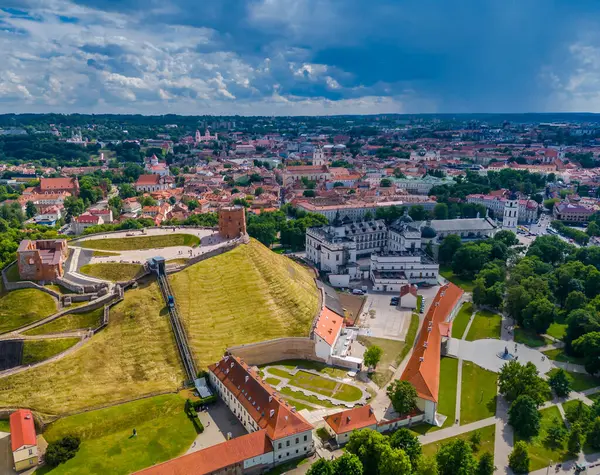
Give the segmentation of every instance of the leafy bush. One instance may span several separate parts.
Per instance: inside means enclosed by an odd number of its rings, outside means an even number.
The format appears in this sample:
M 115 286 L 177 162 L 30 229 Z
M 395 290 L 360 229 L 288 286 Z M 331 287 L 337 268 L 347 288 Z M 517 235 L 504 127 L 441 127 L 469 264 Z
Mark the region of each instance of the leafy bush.
M 45 456 L 45 460 L 48 465 L 52 467 L 55 467 L 74 457 L 79 449 L 80 443 L 79 437 L 73 436 L 66 436 L 61 439 L 48 445 Z

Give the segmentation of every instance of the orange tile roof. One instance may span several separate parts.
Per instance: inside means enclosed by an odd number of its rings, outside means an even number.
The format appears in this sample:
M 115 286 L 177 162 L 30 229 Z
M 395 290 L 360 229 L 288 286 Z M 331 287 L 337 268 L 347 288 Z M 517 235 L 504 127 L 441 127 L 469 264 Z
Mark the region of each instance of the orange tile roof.
M 326 307 L 324 307 L 320 315 L 315 328 L 315 333 L 328 343 L 332 347 L 338 334 L 343 324 L 344 318 Z
M 463 295 L 463 290 L 450 282 L 440 288 L 431 305 L 426 315 L 416 344 L 411 357 L 400 379 L 410 382 L 415 388 L 419 397 L 436 402 L 438 401 L 441 348 L 441 333 L 440 324 L 446 320 Z
M 259 456 L 272 451 L 272 446 L 266 435 L 266 430 L 260 430 L 195 452 L 164 462 L 135 473 L 146 475 L 200 475 L 209 474 L 233 465 L 242 463 L 246 460 Z
M 140 175 L 138 179 L 135 184 L 138 185 L 147 185 L 158 184 L 160 180 L 160 175 L 150 174 L 152 175 Z
M 332 414 L 324 417 L 325 422 L 329 425 L 336 434 L 340 434 L 360 429 L 377 424 L 377 420 L 370 405 L 366 405 Z
M 9 418 L 11 437 L 11 447 L 13 451 L 25 446 L 33 446 L 37 445 L 36 432 L 33 418 L 31 410 L 21 409 L 12 413 Z
M 312 430 L 312 426 L 291 406 L 279 396 L 273 388 L 261 380 L 258 374 L 239 358 L 232 356 L 225 356 L 222 360 L 207 367 L 236 398 L 248 412 L 260 429 L 265 429 L 271 441 L 305 431 Z

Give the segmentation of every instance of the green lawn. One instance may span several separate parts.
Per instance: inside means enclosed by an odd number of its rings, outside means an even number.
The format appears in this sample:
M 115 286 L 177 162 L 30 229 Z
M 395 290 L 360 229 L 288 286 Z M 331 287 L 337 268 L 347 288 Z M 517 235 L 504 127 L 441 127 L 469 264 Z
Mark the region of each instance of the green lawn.
M 358 388 L 354 386 L 336 381 L 304 371 L 298 371 L 288 383 L 292 386 L 305 389 L 327 396 L 347 402 L 354 402 L 359 400 L 362 396 L 362 391 Z
M 315 284 L 313 272 L 288 258 L 274 253 L 253 238 L 249 244 L 241 245 L 230 251 L 190 266 L 180 272 L 170 275 L 169 279 L 188 338 L 199 368 L 203 368 L 221 358 L 226 348 L 236 345 L 252 343 L 283 337 L 304 337 L 308 336 L 319 306 L 319 294 Z
M 489 338 L 496 339 L 500 339 L 501 335 L 502 317 L 498 314 L 485 310 L 477 312 L 472 323 L 466 338 L 467 341 L 472 341 Z
M 93 257 L 107 257 L 116 256 L 120 255 L 120 253 L 114 252 L 102 251 L 96 250 L 94 251 L 93 252 Z
M 479 429 L 481 436 L 481 443 L 478 451 L 474 453 L 477 457 L 486 452 L 494 454 L 495 432 L 495 425 L 490 425 Z M 435 456 L 442 444 L 455 440 L 460 439 L 469 441 L 469 439 L 475 431 L 471 431 L 459 435 L 428 444 L 422 445 L 422 451 L 424 456 L 429 457 Z
M 117 282 L 129 281 L 134 278 L 142 272 L 143 266 L 139 264 L 109 262 L 111 263 L 101 263 L 89 264 L 82 266 L 79 270 L 80 274 L 88 275 L 95 278 Z
M 138 250 L 180 246 L 194 247 L 200 244 L 200 240 L 196 235 L 175 233 L 177 234 L 169 234 L 149 236 L 142 236 L 115 238 L 94 239 L 76 242 L 75 245 L 85 248 L 107 251 L 117 251 Z
M 264 365 L 261 367 L 270 366 L 280 366 L 291 371 L 297 369 L 307 369 L 315 371 L 335 377 L 342 378 L 346 377 L 347 373 L 347 370 L 326 365 L 325 363 L 307 360 L 281 360 L 283 361 L 273 362 L 268 365 Z
M 384 387 L 389 382 L 393 375 L 393 371 L 389 369 L 390 365 L 397 367 L 399 358 L 406 343 L 401 341 L 372 337 L 359 336 L 358 341 L 366 347 L 368 348 L 375 345 L 380 347 L 383 351 L 382 357 L 376 368 L 376 371 L 369 375 L 372 380 L 380 387 Z
M 19 265 L 15 264 L 9 267 L 6 272 L 6 276 L 9 282 L 17 282 L 21 280 L 20 275 L 18 270 L 18 266 Z
M 568 371 L 567 372 L 571 379 L 571 386 L 572 390 L 577 392 L 582 391 L 596 387 L 600 386 L 600 378 L 595 377 L 586 373 L 579 373 Z M 555 368 L 546 373 L 550 376 L 559 370 Z
M 0 432 L 10 432 L 10 423 L 8 419 L 0 419 Z
M 292 398 L 287 397 L 285 398 L 284 398 L 289 404 L 296 408 L 297 411 L 304 409 L 311 411 L 316 409 L 315 407 L 296 400 Z
M 471 280 L 464 279 L 459 276 L 455 275 L 450 267 L 446 266 L 440 266 L 440 270 L 439 273 L 445 278 L 456 285 L 460 287 L 467 292 L 472 292 L 474 288 L 474 282 Z
M 599 392 L 586 396 L 590 399 L 595 402 L 599 400 L 600 400 L 600 392 Z
M 546 333 L 547 334 L 559 340 L 562 340 L 566 333 L 567 325 L 568 324 L 559 323 L 555 322 L 551 324 Z
M 270 367 L 269 366 L 268 371 L 268 372 L 273 375 L 288 379 L 290 379 L 294 376 L 286 371 L 285 371 L 278 368 Z
M 455 338 L 461 339 L 468 325 L 470 319 L 473 312 L 473 305 L 469 302 L 465 302 L 461 307 L 459 311 L 456 316 L 452 322 L 452 337 Z
M 169 394 L 145 399 L 63 418 L 51 424 L 44 434 L 47 441 L 52 442 L 70 434 L 79 436 L 82 441 L 80 449 L 74 458 L 52 470 L 42 469 L 41 473 L 62 474 L 127 474 L 170 459 L 183 453 L 190 447 L 196 436 L 196 432 L 192 424 L 184 412 L 185 399 L 177 394 Z M 137 437 L 131 437 L 133 428 L 137 429 Z
M 316 396 L 308 395 L 303 394 L 302 392 L 293 390 L 287 387 L 284 387 L 278 392 L 283 395 L 285 399 L 292 399 L 298 401 L 306 402 L 313 406 L 319 406 L 329 408 L 335 408 L 340 406 L 335 405 L 328 400 L 320 401 Z M 288 398 L 284 396 L 290 396 Z
M 73 313 L 62 316 L 48 323 L 24 332 L 25 335 L 37 335 L 58 333 L 68 331 L 81 329 L 96 328 L 102 320 L 104 310 L 102 306 L 101 308 L 87 312 L 81 313 Z
M 73 292 L 59 284 L 46 284 L 45 287 L 61 294 L 72 294 Z
M 78 338 L 58 338 L 54 339 L 24 340 L 22 362 L 23 365 L 32 364 L 48 359 L 64 351 L 78 343 L 81 340 Z
M 5 333 L 16 329 L 47 317 L 57 312 L 56 302 L 52 296 L 42 291 L 35 289 L 20 289 L 4 293 L 0 293 L 0 333 Z
M 276 378 L 271 377 L 267 377 L 265 380 L 265 382 L 272 386 L 276 386 L 281 383 L 281 380 Z
M 548 428 L 552 425 L 555 418 L 562 422 L 559 410 L 556 406 L 554 406 L 540 411 L 542 416 L 540 432 L 537 436 L 527 441 L 529 450 L 530 464 L 530 471 L 541 469 L 550 465 L 551 460 L 553 464 L 565 461 L 572 457 L 567 452 L 565 442 L 562 447 L 555 448 L 548 445 L 545 440 Z M 515 436 L 515 441 L 519 439 Z
M 575 356 L 571 356 L 567 354 L 563 348 L 557 349 L 547 350 L 542 353 L 550 359 L 561 362 L 571 363 L 578 364 L 584 364 L 583 359 Z
M 440 364 L 440 378 L 438 412 L 447 417 L 442 427 L 448 427 L 454 424 L 456 415 L 455 416 L 457 389 L 458 365 L 458 360 L 453 358 L 442 357 Z
M 495 415 L 496 407 L 497 383 L 497 374 L 482 368 L 471 362 L 465 361 L 464 360 L 462 370 L 461 399 L 461 408 L 460 421 L 462 425 L 490 417 Z
M 516 327 L 514 331 L 514 341 L 517 343 L 524 344 L 532 348 L 535 348 L 547 345 L 553 342 L 547 338 L 537 334 L 535 332 L 518 327 Z

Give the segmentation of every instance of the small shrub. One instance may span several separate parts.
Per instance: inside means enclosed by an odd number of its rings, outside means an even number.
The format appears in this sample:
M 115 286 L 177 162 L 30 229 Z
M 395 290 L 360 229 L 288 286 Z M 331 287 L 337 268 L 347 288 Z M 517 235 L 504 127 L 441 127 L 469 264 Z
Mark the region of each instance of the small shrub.
M 49 444 L 46 451 L 45 458 L 46 463 L 51 467 L 55 467 L 74 457 L 79 449 L 80 443 L 79 437 L 73 436 L 65 436 L 65 437 L 55 442 Z

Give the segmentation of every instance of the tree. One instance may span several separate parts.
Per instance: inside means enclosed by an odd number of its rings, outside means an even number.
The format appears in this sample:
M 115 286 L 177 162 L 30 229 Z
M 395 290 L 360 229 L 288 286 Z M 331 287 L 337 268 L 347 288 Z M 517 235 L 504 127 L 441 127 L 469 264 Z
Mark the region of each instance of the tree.
M 535 436 L 539 433 L 540 427 L 541 415 L 533 398 L 527 395 L 520 395 L 512 403 L 509 410 L 509 422 L 513 427 L 517 435 L 523 438 L 528 439 Z
M 422 205 L 416 205 L 411 207 L 409 210 L 409 215 L 413 220 L 417 221 L 421 221 L 427 219 L 428 215 L 428 213 Z
M 476 471 L 476 475 L 493 475 L 497 467 L 494 464 L 494 456 L 489 452 L 484 452 L 480 457 L 478 465 Z
M 532 301 L 527 305 L 523 311 L 523 324 L 525 328 L 530 329 L 539 334 L 545 333 L 553 322 L 555 317 L 555 305 L 546 298 L 540 298 Z
M 586 438 L 586 442 L 590 445 L 595 449 L 600 449 L 600 417 L 596 417 L 590 425 L 587 434 Z
M 262 187 L 257 187 L 254 192 L 255 196 L 261 196 L 259 195 L 263 194 L 264 190 Z
M 277 231 L 275 225 L 271 222 L 250 222 L 247 227 L 247 231 L 249 236 L 253 237 L 259 241 L 265 246 L 269 247 L 276 241 Z
M 572 424 L 578 423 L 587 426 L 591 418 L 591 411 L 590 407 L 586 405 L 583 401 L 579 400 L 574 405 L 569 405 L 565 412 L 566 419 Z
M 467 441 L 460 439 L 456 439 L 449 442 L 443 443 L 436 455 L 436 459 L 438 466 L 438 471 L 440 475 L 469 475 L 474 474 L 477 466 L 477 462 L 470 445 Z
M 594 374 L 600 370 L 600 331 L 594 331 L 584 335 L 573 341 L 573 347 L 577 353 L 584 355 L 584 362 L 586 371 L 591 374 Z
M 561 419 L 559 422 L 558 418 L 554 418 L 551 426 L 547 429 L 546 433 L 547 433 L 545 441 L 548 445 L 554 448 L 562 447 L 563 442 L 567 432 L 563 423 Z
M 548 382 L 550 386 L 558 397 L 567 397 L 571 390 L 571 379 L 564 369 L 560 368 L 556 371 L 549 377 Z
M 27 201 L 26 206 L 26 215 L 28 219 L 30 219 L 34 217 L 37 213 L 37 209 L 35 205 L 32 201 Z
M 380 182 L 380 186 L 383 187 L 390 187 L 392 186 L 392 182 L 391 180 L 387 178 L 383 178 Z
M 580 291 L 571 291 L 568 295 L 565 301 L 564 309 L 569 313 L 574 310 L 576 310 L 585 307 L 587 301 L 586 297 L 584 293 Z
M 363 357 L 364 362 L 367 366 L 372 368 L 376 367 L 381 358 L 383 354 L 383 350 L 377 345 L 373 345 L 366 350 Z
M 529 362 L 523 365 L 514 360 L 507 363 L 501 368 L 498 379 L 499 383 L 499 392 L 504 395 L 509 402 L 516 400 L 520 395 L 528 395 L 535 401 L 536 405 L 541 405 L 546 401 L 549 395 L 549 387 L 547 382 L 540 377 L 537 369 L 533 363 Z
M 582 442 L 584 431 L 582 425 L 579 423 L 574 423 L 571 427 L 567 443 L 567 448 L 570 454 L 575 455 L 579 454 L 581 450 L 582 446 Z
M 421 444 L 416 436 L 409 430 L 405 428 L 400 428 L 390 436 L 390 444 L 392 448 L 398 448 L 404 450 L 409 457 L 413 468 L 417 467 L 420 458 L 422 454 L 422 449 Z
M 360 460 L 355 454 L 349 453 L 344 453 L 341 457 L 337 458 L 333 463 L 334 471 L 334 475 L 363 475 L 363 468 L 362 464 Z
M 119 196 L 123 199 L 134 197 L 138 194 L 137 193 L 135 189 L 131 184 L 126 183 L 119 185 Z
M 312 189 L 307 189 L 303 191 L 303 196 L 306 197 L 314 197 L 316 196 L 316 192 Z
M 54 467 L 74 457 L 79 449 L 80 443 L 79 437 L 68 435 L 55 442 L 49 444 L 46 450 L 45 459 L 46 463 L 51 467 Z
M 458 249 L 455 253 L 452 260 L 452 269 L 454 273 L 468 279 L 472 279 L 489 261 L 491 256 L 492 247 L 490 244 L 483 242 L 469 242 Z M 502 244 L 498 242 L 495 244 Z
M 438 253 L 438 258 L 440 263 L 447 264 L 451 263 L 456 252 L 462 245 L 461 239 L 458 235 L 450 234 L 444 238 L 440 246 Z
M 502 242 L 508 247 L 518 244 L 518 240 L 514 232 L 507 230 L 500 230 L 494 235 L 494 239 Z
M 529 472 L 529 464 L 530 460 L 528 452 L 527 444 L 523 441 L 517 441 L 509 457 L 509 467 L 516 473 L 524 474 Z
M 307 470 L 307 475 L 334 475 L 334 466 L 332 462 L 326 459 L 320 458 Z
M 379 475 L 406 475 L 411 474 L 411 469 L 412 469 L 410 460 L 407 454 L 401 449 L 394 449 L 387 445 L 386 445 L 380 454 L 380 458 L 378 466 L 378 471 Z
M 471 436 L 469 438 L 469 442 L 474 452 L 478 452 L 481 442 L 481 433 L 479 430 L 475 430 Z
M 363 429 L 352 433 L 346 446 L 346 452 L 357 455 L 363 466 L 364 473 L 368 474 L 373 473 L 377 473 L 381 454 L 389 444 L 386 437 L 382 434 L 371 429 Z
M 444 220 L 448 219 L 448 205 L 444 203 L 439 203 L 437 204 L 436 204 L 433 211 L 434 217 L 437 220 Z
M 421 456 L 418 461 L 417 465 L 413 467 L 414 473 L 418 475 L 438 475 L 438 471 L 437 462 L 435 457 L 425 457 Z
M 401 380 L 395 380 L 387 387 L 387 394 L 390 399 L 395 410 L 401 415 L 406 415 L 416 408 L 416 403 L 417 393 L 415 388 L 410 382 Z

